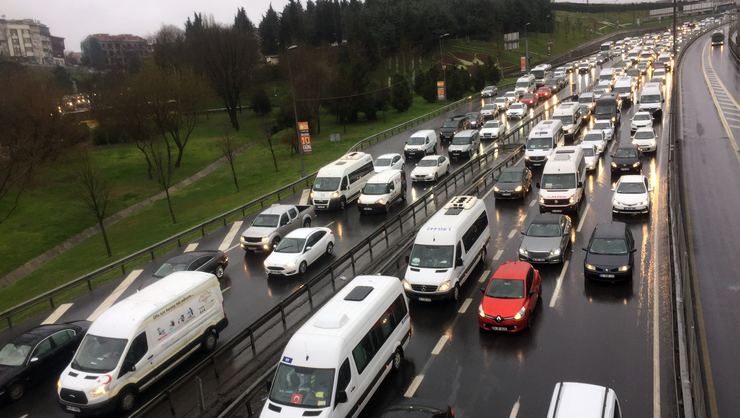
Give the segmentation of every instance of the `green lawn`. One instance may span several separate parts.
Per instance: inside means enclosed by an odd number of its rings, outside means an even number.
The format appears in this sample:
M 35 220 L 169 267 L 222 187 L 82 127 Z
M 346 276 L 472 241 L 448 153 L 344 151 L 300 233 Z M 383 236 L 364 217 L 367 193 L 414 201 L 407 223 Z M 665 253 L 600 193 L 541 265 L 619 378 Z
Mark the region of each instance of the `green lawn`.
M 276 173 L 272 165 L 272 160 L 265 140 L 256 133 L 262 121 L 246 112 L 242 119 L 244 129 L 233 135 L 242 144 L 246 144 L 246 151 L 237 157 L 237 170 L 241 191 L 237 193 L 226 165 L 173 196 L 173 205 L 178 221 L 175 225 L 169 221 L 165 201 L 159 201 L 135 215 L 119 222 L 108 229 L 114 257 L 106 258 L 100 236 L 92 237 L 46 264 L 33 273 L 0 291 L 0 311 L 161 240 L 299 178 L 299 156 L 291 154 L 286 142 L 291 133 L 284 130 L 274 138 L 280 171 Z M 313 153 L 305 156 L 306 173 L 311 173 L 343 153 L 358 140 L 438 108 L 442 104 L 428 103 L 417 97 L 412 108 L 403 114 L 389 109 L 384 120 L 381 113 L 378 121 L 347 125 L 346 134 L 341 126 L 337 126 L 330 114 L 322 117 L 322 133 L 313 137 Z M 210 162 L 219 156 L 215 141 L 228 126 L 228 120 L 225 114 L 212 115 L 199 131 L 196 142 L 203 145 L 190 149 L 185 160 Z M 37 216 L 56 228 L 57 237 L 76 232 L 90 223 L 82 208 L 64 214 L 65 222 L 61 222 L 56 208 L 73 200 L 61 193 L 56 197 L 65 203 L 55 205 L 52 198 L 43 201 L 47 212 L 37 211 Z M 114 177 L 121 186 L 127 182 L 132 184 L 128 204 L 157 190 L 145 184 L 142 167 L 126 167 L 124 172 L 122 164 L 109 166 L 119 170 Z M 115 152 L 106 149 L 100 159 L 114 160 L 114 156 L 120 154 L 124 156 L 138 151 L 127 151 L 122 147 L 117 147 Z M 16 232 L 15 238 L 30 242 L 32 237 L 43 235 L 41 227 L 32 232 Z M 65 219 L 74 215 L 84 217 L 72 230 L 72 224 Z M 333 143 L 328 140 L 330 133 L 342 133 L 342 141 Z M 52 242 L 51 238 L 38 238 L 35 245 L 36 250 L 43 248 L 39 242 Z M 9 250 L 13 243 L 3 238 L 3 245 Z M 29 195 L 26 200 L 30 203 L 37 195 Z M 210 158 L 195 155 L 200 152 L 207 154 Z M 132 162 L 139 162 L 132 156 L 127 156 Z M 29 256 L 36 255 L 28 250 Z

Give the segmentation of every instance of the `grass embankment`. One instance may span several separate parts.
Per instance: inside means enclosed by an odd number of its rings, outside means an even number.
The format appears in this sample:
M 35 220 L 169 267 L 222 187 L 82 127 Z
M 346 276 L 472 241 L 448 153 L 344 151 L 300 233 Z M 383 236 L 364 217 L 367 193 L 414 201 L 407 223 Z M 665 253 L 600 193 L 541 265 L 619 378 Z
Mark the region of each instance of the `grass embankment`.
M 107 257 L 99 234 L 85 241 L 47 263 L 33 273 L 0 291 L 0 311 L 177 233 L 299 178 L 299 156 L 290 154 L 289 148 L 280 138 L 291 133 L 284 130 L 273 139 L 280 171 L 275 172 L 266 139 L 259 134 L 261 121 L 247 112 L 242 118 L 242 130 L 231 135 L 247 149 L 235 159 L 241 192 L 235 191 L 228 164 L 173 195 L 173 206 L 179 223 L 173 225 L 169 220 L 166 201 L 162 200 L 108 228 L 114 257 Z M 90 216 L 70 193 L 73 175 L 68 164 L 55 164 L 45 169 L 53 176 L 44 176 L 25 198 L 24 207 L 15 214 L 14 222 L 25 222 L 28 227 L 14 231 L 14 242 L 3 236 L 2 247 L 11 253 L 19 242 L 32 243 L 34 248 L 24 249 L 27 259 L 92 224 Z M 335 124 L 332 115 L 322 117 L 322 133 L 312 137 L 313 153 L 305 156 L 305 169 L 308 174 L 341 155 L 358 140 L 436 109 L 443 104 L 429 103 L 417 97 L 411 109 L 403 113 L 389 110 L 376 121 L 347 125 L 345 134 L 343 126 Z M 142 159 L 133 147 L 116 146 L 96 148 L 95 161 L 105 165 L 107 177 L 115 186 L 117 197 L 117 208 L 124 207 L 158 191 L 155 183 L 147 181 Z M 223 132 L 230 132 L 226 114 L 215 114 L 202 124 L 183 160 L 190 173 L 219 157 L 218 141 Z M 342 142 L 329 142 L 330 133 L 342 133 Z M 46 227 L 53 228 L 56 240 L 44 236 Z M 43 196 L 56 187 L 65 187 L 52 197 Z M 34 217 L 47 226 L 35 225 Z M 177 175 L 185 178 L 184 166 Z M 15 260 L 24 260 L 16 255 Z M 3 263 L 9 265 L 4 256 Z

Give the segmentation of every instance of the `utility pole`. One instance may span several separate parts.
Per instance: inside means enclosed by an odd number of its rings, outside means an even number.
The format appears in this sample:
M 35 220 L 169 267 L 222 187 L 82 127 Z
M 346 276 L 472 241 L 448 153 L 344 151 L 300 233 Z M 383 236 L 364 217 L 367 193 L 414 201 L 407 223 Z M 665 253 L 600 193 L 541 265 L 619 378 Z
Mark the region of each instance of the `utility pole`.
M 287 48 L 287 52 L 289 75 L 290 82 L 292 95 L 292 103 L 294 115 L 294 128 L 296 137 L 298 144 L 298 148 L 300 159 L 300 174 L 301 178 L 305 177 L 305 171 L 303 147 L 300 140 L 300 133 L 298 129 L 297 107 L 296 104 L 296 94 L 293 77 L 292 70 L 291 50 L 295 50 L 298 46 L 294 44 Z
M 450 33 L 445 33 L 441 35 L 440 35 L 438 39 L 439 40 L 440 58 L 440 62 L 441 68 L 443 72 L 443 77 L 445 93 L 445 99 L 447 96 L 446 71 L 445 64 L 444 66 L 443 60 L 442 39 L 450 35 L 448 34 Z
M 525 55 L 525 68 L 526 72 L 529 72 L 529 68 L 530 62 L 529 64 L 528 43 L 528 35 L 527 28 L 530 24 L 532 22 L 528 22 L 524 24 Z
M 672 46 L 672 51 L 674 58 L 676 54 L 676 48 L 677 26 L 677 0 L 673 0 L 673 8 L 672 13 L 673 17 L 672 28 L 673 39 Z

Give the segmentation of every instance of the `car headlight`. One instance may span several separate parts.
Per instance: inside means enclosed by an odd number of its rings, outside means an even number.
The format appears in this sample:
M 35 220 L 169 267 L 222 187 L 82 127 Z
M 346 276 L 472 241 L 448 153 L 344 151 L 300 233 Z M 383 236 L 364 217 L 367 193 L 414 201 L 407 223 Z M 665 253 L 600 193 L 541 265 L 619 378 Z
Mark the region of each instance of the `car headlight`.
M 266 236 L 261 238 L 261 242 L 264 244 L 269 242 L 269 236 Z
M 631 166 L 634 168 L 636 168 L 640 166 L 641 164 L 641 162 L 639 161 L 637 162 L 636 162 Z
M 60 392 L 61 391 L 62 385 L 61 379 L 60 377 L 57 381 L 57 392 Z
M 100 385 L 88 391 L 88 393 L 92 398 L 96 398 L 105 395 L 107 392 L 107 385 Z
M 240 237 L 240 241 L 242 244 L 246 244 L 246 240 L 245 237 L 241 236 L 243 237 Z
M 376 204 L 384 205 L 385 203 L 385 199 L 383 198 L 376 200 Z
M 286 268 L 290 269 L 294 269 L 296 268 L 296 264 L 295 261 L 291 261 L 286 264 Z
M 340 192 L 336 191 L 334 192 L 333 192 L 331 196 L 333 197 L 331 198 L 338 198 L 340 194 L 338 193 Z
M 520 247 L 519 250 L 519 254 L 527 256 L 526 255 L 528 254 L 528 250 L 527 252 L 526 248 Z
M 404 289 L 408 290 L 412 290 L 411 283 L 405 279 L 403 279 L 402 282 Z
M 523 189 L 524 188 L 520 185 L 518 186 L 513 190 L 516 192 L 521 192 Z
M 617 166 L 616 162 L 611 162 L 611 166 L 615 168 L 617 167 Z
M 522 308 L 515 314 L 514 318 L 515 320 L 519 320 L 524 316 L 526 312 L 526 309 L 523 305 Z
M 569 198 L 569 204 L 573 204 L 576 203 L 576 198 L 577 197 L 573 196 Z
M 526 155 L 524 157 L 525 160 L 529 160 L 530 158 L 530 156 Z
M 619 272 L 626 272 L 630 270 L 630 266 L 628 265 L 622 265 L 624 266 L 620 266 L 618 269 Z
M 561 252 L 560 248 L 558 248 L 550 251 L 550 256 L 559 256 Z
M 645 201 L 640 202 L 641 205 L 646 206 L 650 203 L 649 202 L 648 200 L 643 200 Z
M 494 186 L 493 189 L 495 192 L 499 192 L 500 190 L 498 186 Z
M 263 263 L 264 268 L 267 269 L 268 267 L 268 260 L 264 260 Z
M 479 304 L 478 309 L 478 315 L 481 317 L 485 317 L 485 312 L 484 312 L 482 304 Z
M 451 287 L 452 282 L 448 280 L 443 282 L 442 283 L 438 289 L 440 292 L 444 292 L 448 291 Z
M 586 269 L 591 271 L 595 271 L 596 269 L 597 268 L 593 265 L 586 263 L 585 266 Z
M 315 192 L 313 191 L 310 192 L 310 197 L 313 199 L 315 196 Z

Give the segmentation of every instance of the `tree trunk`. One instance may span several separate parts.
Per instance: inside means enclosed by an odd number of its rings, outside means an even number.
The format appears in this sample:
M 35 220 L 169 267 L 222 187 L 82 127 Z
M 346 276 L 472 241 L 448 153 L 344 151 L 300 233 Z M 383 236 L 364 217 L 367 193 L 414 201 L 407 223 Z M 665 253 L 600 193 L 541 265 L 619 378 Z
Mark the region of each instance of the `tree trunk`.
M 240 128 L 238 119 L 237 115 L 237 111 L 235 107 L 231 106 L 227 106 L 227 111 L 232 126 L 235 130 L 239 131 Z
M 234 183 L 237 191 L 238 193 L 240 190 L 237 177 L 235 170 L 234 164 L 232 159 L 229 159 L 230 166 Z
M 179 145 L 176 141 L 176 147 L 178 151 L 176 161 L 174 166 L 175 168 L 179 168 L 181 164 L 181 162 L 184 152 L 185 146 L 183 145 L 184 146 Z
M 176 224 L 176 218 L 173 209 L 169 192 L 169 187 L 165 187 L 164 190 L 165 192 L 168 205 L 169 213 L 170 213 L 173 224 Z
M 279 171 L 278 166 L 271 139 L 271 135 L 269 138 L 268 136 L 268 142 L 270 150 L 272 157 L 275 170 L 275 172 L 278 172 Z
M 98 217 L 98 223 L 104 242 L 106 248 L 107 256 L 110 257 L 112 256 L 112 253 L 107 232 L 105 227 L 104 222 L 102 217 Z

